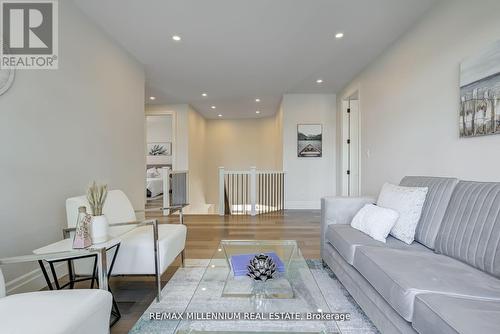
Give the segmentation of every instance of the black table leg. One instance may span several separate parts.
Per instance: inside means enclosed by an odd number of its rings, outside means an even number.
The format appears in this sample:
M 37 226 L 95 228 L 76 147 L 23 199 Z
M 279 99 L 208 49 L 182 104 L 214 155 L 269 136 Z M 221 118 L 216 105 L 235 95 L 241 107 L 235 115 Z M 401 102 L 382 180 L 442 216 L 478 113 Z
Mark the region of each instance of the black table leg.
M 60 290 L 60 286 L 58 280 L 58 279 L 54 266 L 52 262 L 49 262 L 49 264 L 52 274 L 54 280 L 54 284 L 55 284 L 57 290 Z
M 94 257 L 94 262 L 92 276 L 91 280 L 91 284 L 90 288 L 93 289 L 94 287 L 94 283 L 95 283 L 97 279 L 96 275 L 97 271 L 97 257 Z M 98 282 L 97 283 L 98 285 Z
M 71 259 L 67 261 L 68 268 L 69 284 L 70 289 L 73 289 L 75 281 L 74 283 L 75 278 L 74 273 L 72 260 Z
M 108 283 L 108 288 L 108 289 L 111 294 L 112 292 L 113 298 L 113 306 L 112 313 L 115 317 L 116 318 L 112 321 L 111 326 L 112 326 L 121 318 L 121 314 L 116 301 L 114 297 L 113 293 Z M 108 276 L 108 282 L 110 278 L 115 262 L 120 246 L 120 244 L 117 244 L 116 249 L 111 262 L 109 271 Z
M 111 262 L 110 267 L 108 274 L 108 281 L 110 277 L 113 269 L 114 267 L 115 261 L 120 248 L 121 243 L 116 245 L 116 249 L 115 251 Z
M 121 317 L 121 314 L 114 296 L 113 297 L 112 302 L 112 306 L 111 315 L 115 318 L 111 319 L 110 326 L 111 327 L 119 321 Z M 112 293 L 111 289 L 108 289 L 110 293 Z
M 47 285 L 50 290 L 53 290 L 53 287 L 47 273 L 46 269 L 42 260 L 39 260 L 38 262 L 44 277 L 46 281 Z

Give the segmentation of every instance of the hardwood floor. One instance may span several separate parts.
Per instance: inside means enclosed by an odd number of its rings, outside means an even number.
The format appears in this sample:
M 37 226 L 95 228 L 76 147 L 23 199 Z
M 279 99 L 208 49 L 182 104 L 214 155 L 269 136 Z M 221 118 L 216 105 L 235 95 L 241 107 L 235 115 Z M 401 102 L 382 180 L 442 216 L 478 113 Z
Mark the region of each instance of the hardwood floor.
M 268 214 L 255 217 L 245 216 L 191 215 L 185 217 L 184 222 L 188 229 L 185 254 L 186 258 L 209 259 L 216 250 L 220 240 L 226 239 L 273 240 L 297 240 L 305 258 L 319 258 L 320 254 L 319 236 L 320 232 L 320 211 L 286 211 L 282 214 Z M 154 277 L 112 277 L 110 283 L 122 315 L 120 320 L 111 330 L 112 334 L 127 333 L 155 298 Z M 162 277 L 162 287 L 166 284 L 180 266 L 179 257 L 168 269 Z M 156 218 L 163 222 L 177 222 L 178 218 L 174 216 L 166 217 L 158 215 L 148 215 L 148 218 Z

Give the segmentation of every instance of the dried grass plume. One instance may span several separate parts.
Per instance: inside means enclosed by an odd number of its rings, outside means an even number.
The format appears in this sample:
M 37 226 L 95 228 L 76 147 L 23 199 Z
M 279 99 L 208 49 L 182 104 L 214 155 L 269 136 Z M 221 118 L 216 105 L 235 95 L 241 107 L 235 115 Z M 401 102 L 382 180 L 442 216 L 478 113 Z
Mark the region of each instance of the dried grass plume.
M 89 203 L 93 216 L 101 216 L 103 211 L 104 204 L 106 200 L 108 192 L 107 185 L 99 185 L 94 181 L 88 189 L 87 194 L 87 199 Z

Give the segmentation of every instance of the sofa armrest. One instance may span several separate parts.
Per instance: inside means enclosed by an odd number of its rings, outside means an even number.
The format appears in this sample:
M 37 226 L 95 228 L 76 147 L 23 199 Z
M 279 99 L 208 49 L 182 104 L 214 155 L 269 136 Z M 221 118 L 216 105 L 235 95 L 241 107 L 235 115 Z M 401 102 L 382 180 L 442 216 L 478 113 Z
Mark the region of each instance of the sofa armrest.
M 366 204 L 375 203 L 374 199 L 370 197 L 325 197 L 321 199 L 321 258 L 323 258 L 323 250 L 325 242 L 325 237 L 328 225 L 335 224 L 350 224 L 356 213 Z

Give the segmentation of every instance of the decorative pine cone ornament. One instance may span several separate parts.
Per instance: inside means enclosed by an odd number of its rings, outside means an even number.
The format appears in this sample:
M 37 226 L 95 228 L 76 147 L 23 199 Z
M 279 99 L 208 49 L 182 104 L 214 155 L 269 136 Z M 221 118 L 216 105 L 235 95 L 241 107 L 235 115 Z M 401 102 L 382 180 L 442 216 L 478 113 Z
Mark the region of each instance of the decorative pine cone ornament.
M 265 281 L 269 279 L 273 279 L 273 277 L 276 271 L 276 265 L 271 257 L 267 255 L 263 254 L 258 254 L 254 258 L 250 260 L 250 264 L 248 266 L 248 271 L 247 275 L 255 280 L 260 281 Z

